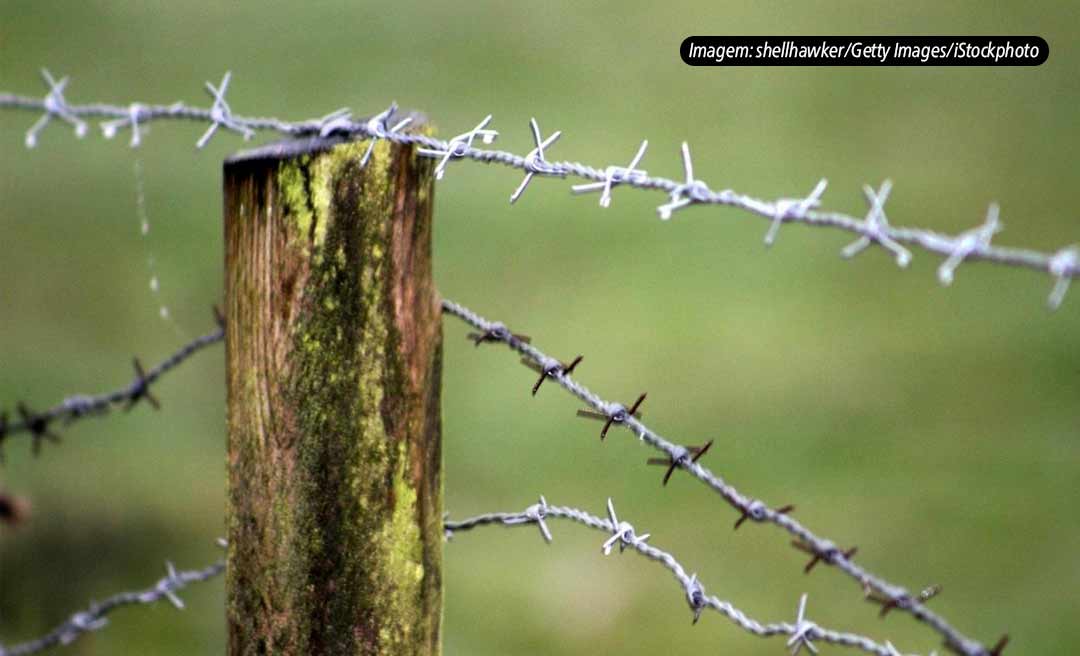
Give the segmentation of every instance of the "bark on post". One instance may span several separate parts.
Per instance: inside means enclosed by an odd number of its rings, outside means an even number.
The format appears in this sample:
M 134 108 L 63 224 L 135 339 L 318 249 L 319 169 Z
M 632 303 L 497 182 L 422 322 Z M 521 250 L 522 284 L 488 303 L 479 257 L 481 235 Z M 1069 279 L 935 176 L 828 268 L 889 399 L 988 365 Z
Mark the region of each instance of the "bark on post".
M 228 652 L 231 656 L 262 654 L 436 654 L 440 653 L 442 528 L 440 423 L 441 313 L 432 281 L 430 249 L 433 186 L 430 161 L 416 156 L 412 148 L 379 141 L 365 168 L 358 164 L 369 142 L 310 141 L 279 144 L 231 157 L 224 166 L 229 490 L 227 596 Z

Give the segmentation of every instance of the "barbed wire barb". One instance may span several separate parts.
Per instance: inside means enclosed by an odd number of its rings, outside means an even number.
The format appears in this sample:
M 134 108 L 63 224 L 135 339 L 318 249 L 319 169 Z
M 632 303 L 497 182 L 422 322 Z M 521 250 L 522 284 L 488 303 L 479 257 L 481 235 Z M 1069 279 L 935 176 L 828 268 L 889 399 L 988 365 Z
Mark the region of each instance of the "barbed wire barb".
M 628 165 L 624 167 L 611 165 L 605 169 L 600 182 L 572 185 L 572 193 L 579 194 L 601 191 L 599 202 L 601 207 L 606 208 L 610 207 L 612 187 L 628 182 L 636 177 L 642 180 L 648 176 L 647 171 L 636 168 L 643 157 L 648 146 L 648 140 L 643 140 L 639 149 Z
M 774 510 L 761 500 L 749 497 L 697 462 L 683 464 L 683 469 L 717 493 L 741 515 L 735 524 L 736 529 L 747 519 L 774 525 L 782 529 L 814 556 L 815 560 L 832 566 L 857 582 L 861 589 L 870 589 L 886 600 L 907 600 L 897 604 L 897 609 L 908 613 L 940 634 L 951 649 L 963 656 L 986 656 L 990 653 L 981 643 L 963 635 L 944 618 L 923 605 L 904 588 L 875 575 L 853 560 L 854 550 L 842 551 L 833 542 L 818 536 L 791 516 L 794 506 L 785 506 Z M 686 447 L 673 443 L 645 425 L 636 414 L 637 407 L 629 409 L 619 404 L 606 401 L 568 375 L 557 375 L 551 379 L 587 406 L 590 410 L 579 410 L 577 415 L 605 421 L 605 430 L 615 425 L 624 427 L 642 441 L 665 454 L 669 458 L 684 457 Z M 534 346 L 519 339 L 499 322 L 491 322 L 454 301 L 443 299 L 442 306 L 444 313 L 458 318 L 482 335 L 490 335 L 489 341 L 500 341 L 513 351 L 541 365 L 553 359 Z M 643 394 L 635 406 L 645 399 Z
M 705 455 L 712 446 L 714 441 L 710 440 L 700 447 L 682 447 L 678 453 L 664 458 L 649 458 L 645 463 L 649 465 L 659 465 L 668 467 L 662 480 L 662 485 L 666 486 L 669 480 L 676 469 L 680 467 L 684 467 L 689 463 L 696 463 L 701 457 Z
M 911 254 L 908 250 L 893 239 L 889 234 L 890 225 L 884 211 L 884 207 L 892 188 L 892 180 L 885 180 L 876 192 L 870 185 L 864 185 L 863 191 L 870 208 L 868 213 L 862 224 L 862 236 L 847 246 L 842 251 L 843 257 L 850 259 L 864 250 L 873 243 L 877 243 L 894 254 L 897 264 L 902 268 L 906 268 L 911 260 Z
M 225 320 L 219 309 L 214 307 L 214 317 L 219 329 L 194 339 L 183 345 L 167 358 L 151 369 L 145 369 L 138 358 L 133 358 L 134 378 L 129 384 L 116 390 L 92 396 L 79 394 L 68 396 L 55 406 L 40 412 L 34 412 L 25 402 L 19 401 L 15 407 L 21 420 L 8 423 L 6 412 L 0 413 L 0 448 L 7 437 L 19 433 L 29 433 L 32 438 L 32 451 L 35 456 L 39 454 L 44 440 L 59 444 L 61 438 L 52 428 L 54 422 L 62 420 L 66 425 L 88 417 L 106 414 L 113 406 L 122 404 L 125 411 L 129 411 L 140 401 L 145 401 L 156 410 L 161 408 L 160 401 L 152 394 L 151 387 L 159 378 L 197 352 L 224 339 Z M 3 454 L 0 450 L 0 463 L 3 463 Z
M 1002 636 L 999 640 L 989 652 L 989 656 L 999 656 L 1003 651 L 1005 647 L 1009 642 L 1010 638 L 1008 634 Z
M 20 401 L 16 406 L 18 414 L 22 420 L 22 425 L 32 436 L 32 452 L 35 457 L 39 456 L 45 439 L 58 445 L 62 440 L 59 435 L 50 429 L 50 423 L 54 418 L 45 413 L 39 414 L 29 409 L 25 403 Z M 16 427 L 10 427 L 11 432 L 15 432 Z
M 709 193 L 708 185 L 704 182 L 694 178 L 692 162 L 688 143 L 684 141 L 681 147 L 685 176 L 684 183 L 675 187 L 669 194 L 669 202 L 661 205 L 657 209 L 660 219 L 665 221 L 670 220 L 674 211 L 681 209 L 696 202 L 701 202 Z
M 160 410 L 161 404 L 154 395 L 150 392 L 150 384 L 147 379 L 147 375 L 137 356 L 133 361 L 136 377 L 130 387 L 130 393 L 124 408 L 125 412 L 130 411 L 139 401 L 144 399 L 156 410 Z
M 696 625 L 699 621 L 702 614 L 707 605 L 705 598 L 705 591 L 704 587 L 697 579 L 697 572 L 691 574 L 690 579 L 686 587 L 686 594 L 687 600 L 693 614 L 692 624 Z
M 388 108 L 372 117 L 367 121 L 366 126 L 371 139 L 370 143 L 360 161 L 361 168 L 365 168 L 378 140 L 386 138 L 388 134 L 397 133 L 412 123 L 413 118 L 409 116 L 388 127 L 387 122 L 398 112 L 398 106 L 396 102 L 392 102 Z
M 211 123 L 203 135 L 195 144 L 198 149 L 204 148 L 219 127 L 232 130 L 242 135 L 245 140 L 249 140 L 254 137 L 255 132 L 242 122 L 233 119 L 231 108 L 224 98 L 231 80 L 231 71 L 226 71 L 219 86 L 215 87 L 210 81 L 205 82 L 205 88 L 214 100 L 210 112 Z
M 48 69 L 42 68 L 40 72 L 43 79 L 48 87 L 48 91 L 42 102 L 43 115 L 28 129 L 25 139 L 26 148 L 34 148 L 37 143 L 37 136 L 51 121 L 54 117 L 71 124 L 78 139 L 83 138 L 87 131 L 87 124 L 76 116 L 69 106 L 63 93 L 71 79 L 67 76 L 63 76 L 59 80 L 55 79 Z
M 734 524 L 733 530 L 738 530 L 747 519 L 752 519 L 757 522 L 763 522 L 768 520 L 768 508 L 764 503 L 759 500 L 754 500 L 744 508 L 740 509 L 740 516 Z M 796 506 L 792 504 L 788 504 L 777 508 L 771 512 L 776 514 L 785 515 L 794 511 Z
M 794 634 L 793 633 L 786 646 L 793 647 L 791 656 L 797 656 L 804 646 L 813 653 L 817 654 L 818 650 L 811 640 L 820 629 L 816 624 L 806 619 L 805 612 L 807 603 L 808 595 L 804 593 L 801 597 L 798 608 Z
M 625 521 L 620 522 L 617 517 L 612 500 L 608 498 L 607 507 L 612 529 L 612 536 L 602 544 L 603 555 L 609 555 L 617 543 L 621 554 L 627 547 L 638 547 L 644 544 L 651 535 L 647 533 L 638 535 L 631 524 Z
M 530 127 L 536 147 L 525 156 L 523 164 L 525 171 L 524 179 L 510 196 L 510 203 L 514 205 L 535 175 L 544 175 L 565 177 L 565 173 L 561 168 L 546 162 L 544 149 L 550 146 L 561 136 L 562 132 L 557 130 L 546 138 L 542 138 L 539 126 L 535 118 L 530 118 Z
M 613 425 L 626 423 L 630 417 L 640 417 L 639 408 L 648 395 L 643 392 L 629 409 L 621 404 L 617 403 L 606 403 L 599 412 L 586 409 L 577 411 L 577 416 L 579 417 L 603 421 L 605 422 L 600 434 L 601 442 L 605 439 L 609 430 Z
M 782 224 L 786 221 L 804 220 L 809 210 L 820 207 L 822 197 L 828 185 L 827 179 L 822 178 L 806 198 L 788 198 L 780 199 L 774 202 L 774 212 L 772 221 L 764 239 L 764 243 L 768 247 L 773 245 Z
M 545 520 L 548 509 L 548 505 L 544 496 L 540 495 L 538 503 L 526 508 L 520 517 L 509 517 L 504 520 L 505 524 L 510 525 L 522 523 L 536 523 L 540 531 L 542 536 L 547 543 L 553 542 L 553 537 L 549 529 Z
M 442 180 L 446 167 L 451 159 L 459 159 L 469 154 L 474 140 L 479 137 L 482 143 L 489 145 L 493 143 L 498 135 L 497 131 L 485 128 L 491 121 L 493 117 L 490 113 L 472 130 L 458 135 L 450 139 L 444 148 L 418 148 L 417 153 L 423 156 L 441 158 L 435 169 L 435 176 L 437 180 Z
M 568 364 L 553 360 L 547 361 L 542 364 L 537 363 L 527 358 L 522 358 L 521 363 L 538 373 L 539 377 L 532 389 L 532 395 L 535 396 L 544 380 L 550 377 L 556 378 L 562 375 L 568 375 L 572 373 L 576 367 L 583 359 L 583 355 L 579 355 Z
M 812 556 L 804 568 L 804 574 L 809 574 L 819 562 L 825 562 L 832 565 L 840 557 L 848 561 L 852 560 L 858 551 L 858 547 L 852 547 L 846 550 L 842 551 L 830 542 L 826 542 L 824 545 L 807 543 L 799 540 L 795 540 L 791 542 L 791 546 Z
M 867 601 L 881 606 L 879 613 L 879 618 L 884 618 L 890 611 L 901 607 L 902 605 L 911 603 L 911 597 L 906 597 L 894 599 L 885 598 L 875 593 L 868 585 L 865 589 L 865 597 Z M 924 588 L 916 597 L 920 603 L 925 603 L 938 595 L 942 591 L 942 586 L 936 584 Z
M 989 207 L 983 224 L 963 233 L 956 237 L 954 250 L 942 263 L 938 269 L 938 277 L 942 285 L 949 286 L 953 282 L 955 269 L 970 255 L 977 250 L 988 248 L 994 235 L 1002 231 L 1003 227 L 999 219 L 1000 210 L 997 203 L 991 203 Z

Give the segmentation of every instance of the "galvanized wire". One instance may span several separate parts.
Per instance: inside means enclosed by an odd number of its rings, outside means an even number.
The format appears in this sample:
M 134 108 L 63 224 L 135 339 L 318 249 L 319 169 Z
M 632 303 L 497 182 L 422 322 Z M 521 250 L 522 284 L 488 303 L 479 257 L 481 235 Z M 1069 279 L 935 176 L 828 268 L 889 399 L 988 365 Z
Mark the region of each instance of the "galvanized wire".
M 110 119 L 101 124 L 105 137 L 113 137 L 122 129 L 130 129 L 132 147 L 141 144 L 140 127 L 158 120 L 184 120 L 210 124 L 196 145 L 203 148 L 218 129 L 231 130 L 250 140 L 258 131 L 275 132 L 293 137 L 306 136 L 385 139 L 400 144 L 416 144 L 420 155 L 438 158 L 437 177 L 441 179 L 452 162 L 464 160 L 495 163 L 525 171 L 525 178 L 510 196 L 511 204 L 519 199 L 534 176 L 575 177 L 589 182 L 573 186 L 574 193 L 600 192 L 600 205 L 608 208 L 614 188 L 622 186 L 664 192 L 669 200 L 656 208 L 661 219 L 669 220 L 674 212 L 696 204 L 732 206 L 770 221 L 764 242 L 773 244 L 783 223 L 796 223 L 842 230 L 858 237 L 841 252 L 849 258 L 875 244 L 892 252 L 901 268 L 908 265 L 912 256 L 903 243 L 944 256 L 937 273 L 941 284 L 949 285 L 962 262 L 978 260 L 1031 269 L 1049 274 L 1055 280 L 1047 302 L 1053 310 L 1061 305 L 1071 280 L 1080 274 L 1080 246 L 1066 246 L 1051 253 L 1022 248 L 993 246 L 990 239 L 1001 229 L 998 206 L 992 203 L 982 223 L 956 236 L 925 229 L 893 226 L 883 211 L 892 183 L 886 180 L 877 191 L 868 185 L 863 188 L 870 209 L 864 218 L 820 209 L 827 183 L 823 178 L 808 195 L 770 200 L 760 199 L 728 189 L 718 190 L 695 178 L 688 144 L 682 145 L 682 161 L 686 176 L 682 181 L 651 175 L 639 167 L 648 144 L 645 140 L 628 166 L 611 165 L 596 167 L 573 161 L 548 161 L 545 151 L 562 134 L 557 131 L 544 138 L 534 118 L 530 125 L 536 147 L 525 155 L 473 146 L 475 139 L 490 145 L 499 133 L 489 128 L 490 115 L 475 127 L 446 141 L 402 130 L 406 125 L 395 121 L 396 105 L 367 119 L 353 120 L 351 112 L 344 107 L 314 120 L 288 121 L 272 117 L 235 116 L 224 98 L 231 78 L 227 72 L 219 85 L 205 84 L 214 104 L 207 109 L 178 102 L 168 105 L 134 102 L 123 105 L 100 103 L 70 104 L 63 95 L 69 78 L 57 80 L 45 70 L 41 71 L 49 90 L 43 98 L 0 92 L 0 108 L 42 112 L 41 118 L 28 130 L 25 141 L 28 148 L 36 145 L 39 133 L 54 119 L 70 123 L 81 138 L 87 131 L 86 119 Z
M 631 408 L 605 400 L 570 376 L 560 361 L 544 353 L 500 322 L 490 321 L 458 303 L 443 299 L 442 306 L 444 313 L 457 317 L 477 331 L 469 338 L 479 343 L 503 343 L 539 367 L 544 377 L 555 382 L 585 404 L 606 421 L 603 435 L 611 425 L 625 428 L 642 441 L 662 452 L 674 464 L 715 491 L 739 513 L 738 525 L 747 520 L 778 526 L 794 538 L 797 545 L 813 557 L 807 569 L 820 562 L 831 565 L 855 580 L 868 597 L 910 614 L 936 631 L 944 638 L 946 646 L 962 656 L 997 656 L 993 650 L 961 633 L 944 618 L 927 607 L 919 595 L 874 574 L 853 560 L 854 550 L 843 550 L 833 542 L 817 535 L 790 515 L 791 507 L 774 508 L 764 502 L 743 493 L 691 457 L 691 450 L 665 438 L 642 422 L 633 412 L 644 396 Z
M 576 508 L 550 505 L 542 495 L 540 501 L 517 513 L 500 512 L 481 515 L 458 521 L 444 520 L 444 530 L 448 539 L 458 532 L 486 525 L 521 526 L 527 524 L 537 524 L 544 538 L 550 543 L 553 539 L 546 521 L 554 518 L 574 521 L 607 534 L 608 538 L 601 548 L 607 556 L 617 544 L 620 551 L 630 549 L 649 559 L 660 563 L 672 572 L 682 588 L 696 624 L 703 610 L 710 609 L 728 618 L 733 624 L 750 633 L 760 637 L 788 636 L 788 645 L 795 655 L 804 647 L 816 654 L 815 641 L 855 648 L 879 656 L 901 656 L 900 652 L 889 642 L 880 643 L 862 635 L 823 628 L 806 617 L 806 594 L 801 597 L 794 623 L 782 622 L 764 623 L 751 617 L 732 603 L 717 596 L 706 594 L 704 584 L 695 573 L 688 573 L 686 568 L 673 554 L 647 542 L 649 535 L 638 533 L 630 523 L 617 517 L 611 499 L 608 500 L 609 518 L 605 519 Z
M 199 570 L 177 571 L 170 562 L 166 562 L 166 575 L 147 589 L 117 593 L 99 602 L 92 602 L 87 609 L 73 613 L 68 619 L 41 637 L 9 646 L 0 645 L 0 656 L 25 656 L 41 652 L 59 645 L 68 645 L 83 635 L 104 628 L 107 624 L 107 614 L 125 606 L 152 604 L 164 599 L 181 611 L 185 605 L 176 593 L 191 584 L 207 581 L 216 577 L 225 570 L 225 560 L 220 560 L 209 566 Z

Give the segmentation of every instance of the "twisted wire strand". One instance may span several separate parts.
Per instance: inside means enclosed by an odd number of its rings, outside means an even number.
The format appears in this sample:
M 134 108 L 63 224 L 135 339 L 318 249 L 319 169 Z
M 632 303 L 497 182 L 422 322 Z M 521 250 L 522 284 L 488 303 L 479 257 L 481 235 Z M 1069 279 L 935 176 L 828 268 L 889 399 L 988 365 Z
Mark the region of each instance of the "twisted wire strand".
M 996 204 L 992 205 L 984 224 L 954 236 L 919 228 L 891 226 L 884 216 L 884 202 L 891 184 L 887 180 L 881 191 L 863 188 L 871 208 L 865 219 L 819 209 L 827 181 L 822 180 L 808 196 L 767 201 L 728 189 L 716 190 L 694 177 L 688 144 L 683 143 L 683 161 L 687 176 L 685 182 L 652 175 L 635 167 L 645 152 L 646 141 L 630 166 L 593 167 L 576 161 L 547 161 L 543 151 L 557 136 L 544 142 L 533 120 L 536 148 L 525 156 L 472 145 L 477 136 L 487 145 L 498 133 L 484 128 L 491 116 L 473 130 L 446 140 L 387 127 L 397 105 L 371 119 L 355 120 L 347 109 L 339 109 L 319 119 L 288 121 L 272 117 L 234 116 L 223 98 L 231 75 L 227 73 L 219 87 L 206 83 L 215 104 L 207 109 L 178 102 L 168 105 L 135 102 L 124 105 L 102 103 L 68 104 L 62 93 L 67 77 L 57 83 L 45 70 L 43 75 L 51 90 L 42 98 L 0 92 L 0 108 L 42 112 L 42 118 L 27 132 L 27 146 L 34 146 L 38 134 L 52 118 L 73 124 L 79 137 L 86 133 L 84 119 L 112 119 L 101 125 L 107 138 L 124 128 L 132 130 L 132 146 L 139 145 L 139 125 L 161 120 L 183 120 L 209 123 L 209 128 L 196 145 L 203 147 L 218 127 L 240 133 L 247 139 L 262 130 L 294 137 L 314 135 L 380 139 L 421 146 L 420 155 L 439 158 L 439 178 L 449 162 L 464 159 L 507 166 L 526 172 L 526 178 L 510 198 L 515 202 L 534 175 L 587 180 L 591 183 L 575 186 L 575 193 L 601 191 L 601 206 L 608 207 L 613 187 L 625 186 L 667 193 L 670 201 L 657 208 L 662 219 L 669 219 L 674 211 L 696 204 L 731 206 L 769 220 L 771 226 L 764 241 L 771 245 L 780 226 L 788 222 L 847 231 L 859 237 L 841 253 L 848 258 L 875 244 L 892 251 L 901 267 L 908 265 L 912 254 L 899 244 L 908 244 L 945 257 L 937 273 L 942 285 L 951 284 L 955 269 L 965 261 L 978 260 L 1044 272 L 1056 280 L 1047 302 L 1053 310 L 1061 304 L 1072 279 L 1080 275 L 1080 247 L 1072 244 L 1049 254 L 1031 249 L 991 245 L 991 236 L 998 231 Z M 986 230 L 993 213 L 995 229 Z
M 146 589 L 118 593 L 98 602 L 92 602 L 87 609 L 73 613 L 68 619 L 41 637 L 6 647 L 0 644 L 0 656 L 27 656 L 61 645 L 68 645 L 85 634 L 100 630 L 108 624 L 107 615 L 120 608 L 129 606 L 152 604 L 165 599 L 180 611 L 185 607 L 177 592 L 192 584 L 208 581 L 220 575 L 225 569 L 226 561 L 222 559 L 202 569 L 177 571 L 171 563 L 166 563 L 167 574 Z
M 637 533 L 629 522 L 617 520 L 610 498 L 608 502 L 611 519 L 605 519 L 576 508 L 550 505 L 541 496 L 541 502 L 518 513 L 505 512 L 484 514 L 458 521 L 444 520 L 444 531 L 448 540 L 457 532 L 494 524 L 512 526 L 537 523 L 547 541 L 552 539 L 544 520 L 551 518 L 567 519 L 610 535 L 603 549 L 608 554 L 617 543 L 621 551 L 629 548 L 669 569 L 683 588 L 696 623 L 703 609 L 711 609 L 723 615 L 739 627 L 759 637 L 792 636 L 787 645 L 796 645 L 795 654 L 803 645 L 815 652 L 814 640 L 855 648 L 880 656 L 902 656 L 890 642 L 880 643 L 862 635 L 823 628 L 803 616 L 807 597 L 803 596 L 796 623 L 762 623 L 716 595 L 706 595 L 704 586 L 695 573 L 691 575 L 674 555 L 645 541 L 651 536 Z M 165 599 L 181 611 L 185 605 L 176 593 L 191 584 L 207 581 L 220 575 L 225 569 L 225 560 L 220 560 L 202 569 L 178 571 L 167 561 L 165 576 L 146 589 L 116 593 L 100 602 L 92 602 L 87 609 L 78 611 L 43 636 L 10 646 L 0 645 L 0 656 L 27 656 L 61 645 L 68 645 L 85 634 L 100 630 L 107 626 L 107 615 L 124 606 L 152 604 Z M 222 539 L 218 545 L 226 546 Z
M 540 524 L 546 538 L 550 535 L 543 523 L 550 518 L 566 519 L 614 536 L 621 549 L 631 549 L 649 559 L 660 563 L 672 573 L 683 589 L 696 623 L 703 609 L 710 609 L 724 616 L 741 629 L 760 637 L 791 636 L 790 645 L 804 646 L 815 652 L 813 640 L 859 649 L 867 653 L 883 656 L 902 656 L 890 642 L 880 643 L 862 635 L 823 628 L 801 616 L 795 624 L 784 622 L 766 623 L 756 620 L 730 602 L 713 595 L 706 595 L 704 585 L 695 573 L 690 574 L 682 563 L 672 554 L 645 541 L 648 537 L 637 534 L 629 523 L 612 521 L 573 507 L 549 505 L 542 496 L 541 501 L 519 513 L 501 512 L 484 514 L 457 521 L 444 520 L 444 530 L 448 540 L 457 532 L 490 525 L 499 525 L 513 527 L 528 524 Z M 613 507 L 609 498 L 608 504 L 613 516 Z M 800 607 L 805 607 L 805 596 Z
M 60 438 L 50 429 L 53 422 L 60 420 L 67 424 L 92 416 L 105 415 L 114 405 L 125 404 L 129 410 L 136 402 L 145 400 L 157 408 L 159 404 L 149 389 L 157 380 L 199 351 L 224 339 L 224 320 L 218 315 L 219 325 L 218 329 L 198 337 L 187 343 L 154 367 L 144 371 L 140 363 L 135 359 L 135 376 L 130 384 L 115 390 L 95 395 L 74 395 L 66 398 L 58 404 L 41 412 L 33 412 L 20 402 L 18 406 L 21 418 L 8 423 L 8 412 L 0 413 L 0 449 L 6 438 L 18 433 L 30 433 L 34 439 L 34 453 L 38 452 L 46 439 L 56 442 Z
M 745 519 L 778 526 L 795 538 L 816 560 L 835 567 L 856 581 L 866 593 L 872 592 L 891 607 L 908 613 L 940 634 L 949 648 L 963 656 L 998 656 L 980 642 L 966 636 L 920 601 L 918 595 L 871 572 L 854 561 L 851 552 L 844 552 L 833 542 L 817 535 L 788 514 L 789 508 L 774 509 L 761 500 L 746 495 L 699 463 L 687 457 L 688 449 L 668 440 L 646 425 L 620 404 L 607 401 L 565 373 L 559 362 L 509 330 L 504 323 L 490 321 L 456 302 L 444 299 L 441 306 L 445 313 L 458 318 L 479 332 L 484 342 L 503 343 L 541 368 L 546 378 L 552 380 L 595 411 L 611 419 L 611 423 L 625 428 L 644 442 L 662 452 L 677 466 L 715 491 Z

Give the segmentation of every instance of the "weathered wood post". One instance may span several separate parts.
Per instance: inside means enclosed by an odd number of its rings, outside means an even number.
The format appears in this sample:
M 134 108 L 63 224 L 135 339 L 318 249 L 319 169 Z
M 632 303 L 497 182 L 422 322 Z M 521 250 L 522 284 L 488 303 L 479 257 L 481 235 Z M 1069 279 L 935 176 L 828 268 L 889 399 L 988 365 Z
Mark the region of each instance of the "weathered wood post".
M 431 266 L 432 166 L 411 148 L 380 141 L 366 167 L 359 164 L 368 142 L 308 141 L 279 144 L 233 156 L 224 165 L 229 489 L 227 595 L 228 651 L 229 655 L 440 654 L 442 527 L 440 421 L 441 323 Z

